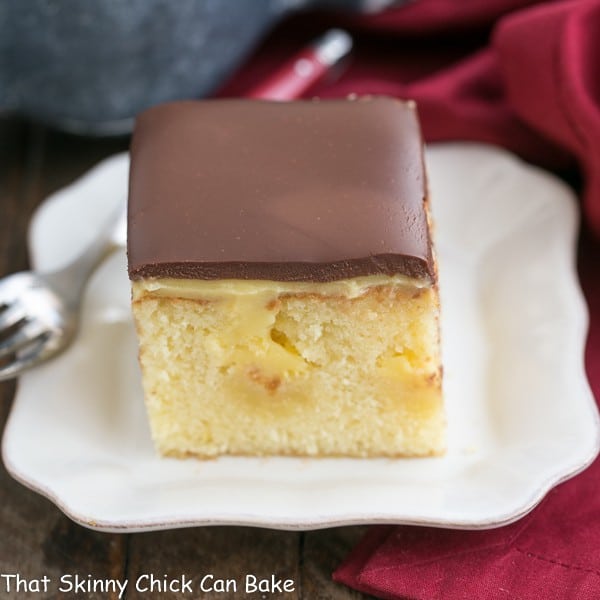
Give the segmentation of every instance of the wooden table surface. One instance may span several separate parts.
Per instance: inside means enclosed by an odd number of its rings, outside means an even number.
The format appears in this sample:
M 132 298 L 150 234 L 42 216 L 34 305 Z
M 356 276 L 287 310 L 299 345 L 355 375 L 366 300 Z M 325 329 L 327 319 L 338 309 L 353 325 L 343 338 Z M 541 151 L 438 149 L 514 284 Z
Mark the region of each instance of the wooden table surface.
M 331 581 L 331 574 L 365 531 L 365 527 L 346 527 L 302 533 L 284 532 L 242 527 L 203 527 L 146 533 L 112 534 L 94 532 L 74 523 L 49 501 L 14 481 L 2 466 L 0 474 L 0 574 L 17 574 L 31 582 L 45 576 L 51 579 L 47 592 L 6 592 L 6 579 L 0 577 L 0 598 L 37 599 L 80 598 L 88 600 L 117 598 L 118 594 L 97 592 L 77 595 L 58 591 L 60 576 L 71 574 L 99 579 L 129 579 L 130 584 L 124 597 L 128 600 L 141 599 L 202 598 L 223 600 L 227 598 L 351 599 L 368 598 Z M 128 139 L 90 139 L 63 134 L 14 118 L 0 118 L 0 276 L 27 268 L 26 231 L 31 215 L 38 204 L 51 193 L 68 184 L 104 157 L 128 148 Z M 131 583 L 140 575 L 151 574 L 162 580 L 164 574 L 175 579 L 186 574 L 197 585 L 201 575 L 211 573 L 217 578 L 242 580 L 246 573 L 262 577 L 276 576 L 294 581 L 295 592 L 269 595 L 237 593 L 203 593 L 196 591 L 191 594 L 136 592 Z M 6 422 L 15 389 L 14 382 L 0 383 L 0 404 L 2 424 Z

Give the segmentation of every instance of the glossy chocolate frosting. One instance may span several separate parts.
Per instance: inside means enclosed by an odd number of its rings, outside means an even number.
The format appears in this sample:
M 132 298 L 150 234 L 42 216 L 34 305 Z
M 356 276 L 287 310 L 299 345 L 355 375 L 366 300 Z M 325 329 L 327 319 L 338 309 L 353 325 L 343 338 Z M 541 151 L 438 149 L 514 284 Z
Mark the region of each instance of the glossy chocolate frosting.
M 328 281 L 375 274 L 399 274 L 433 280 L 435 276 L 425 205 L 426 198 L 421 136 L 414 104 L 378 97 L 353 100 L 322 100 L 283 102 L 236 100 L 189 101 L 165 104 L 146 111 L 138 118 L 131 149 L 128 238 L 129 277 L 162 277 L 209 279 L 264 279 L 280 281 Z

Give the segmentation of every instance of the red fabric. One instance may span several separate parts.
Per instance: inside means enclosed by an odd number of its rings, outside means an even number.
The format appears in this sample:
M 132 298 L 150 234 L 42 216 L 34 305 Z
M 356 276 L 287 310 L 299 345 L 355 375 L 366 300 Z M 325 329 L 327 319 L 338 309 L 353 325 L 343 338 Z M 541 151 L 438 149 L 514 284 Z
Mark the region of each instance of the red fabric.
M 222 94 L 242 94 L 327 25 L 341 25 L 351 30 L 356 38 L 355 60 L 340 79 L 310 92 L 327 98 L 355 93 L 388 94 L 417 100 L 426 140 L 469 139 L 499 144 L 544 167 L 563 170 L 577 162 L 582 174 L 585 229 L 596 233 L 583 235 L 580 254 L 580 274 L 592 318 L 586 356 L 587 370 L 596 399 L 600 398 L 600 150 L 600 0 L 417 0 L 377 16 L 296 21 L 278 30 Z M 335 580 L 381 598 L 447 599 L 564 598 L 597 600 L 600 596 L 600 461 L 596 461 L 587 471 L 553 490 L 531 514 L 511 526 L 489 531 L 467 532 L 403 526 L 374 527 L 333 575 Z

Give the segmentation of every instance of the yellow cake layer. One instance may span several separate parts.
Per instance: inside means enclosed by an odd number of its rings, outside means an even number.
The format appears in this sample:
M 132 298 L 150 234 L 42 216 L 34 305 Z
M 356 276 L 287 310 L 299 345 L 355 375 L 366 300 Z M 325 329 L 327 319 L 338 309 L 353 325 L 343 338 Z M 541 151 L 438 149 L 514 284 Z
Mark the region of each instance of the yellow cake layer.
M 159 450 L 165 455 L 210 457 L 221 454 L 258 455 L 416 456 L 438 454 L 444 451 L 445 423 L 441 391 L 437 290 L 421 282 L 403 277 L 372 276 L 327 283 L 254 281 L 149 280 L 133 281 L 133 309 L 140 342 L 140 357 L 146 401 L 154 440 Z

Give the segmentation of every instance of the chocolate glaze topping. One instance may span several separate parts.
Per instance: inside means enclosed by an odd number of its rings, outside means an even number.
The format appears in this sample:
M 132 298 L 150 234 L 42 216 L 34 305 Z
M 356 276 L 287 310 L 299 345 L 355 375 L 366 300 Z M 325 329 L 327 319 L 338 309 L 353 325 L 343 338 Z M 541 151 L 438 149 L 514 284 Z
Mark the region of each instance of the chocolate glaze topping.
M 281 281 L 328 281 L 374 274 L 400 274 L 434 280 L 435 273 L 425 208 L 426 199 L 421 137 L 414 104 L 378 97 L 352 100 L 276 102 L 237 100 L 173 102 L 147 110 L 138 118 L 131 150 L 128 238 L 129 274 L 131 278 L 158 277 L 209 279 L 263 279 Z

